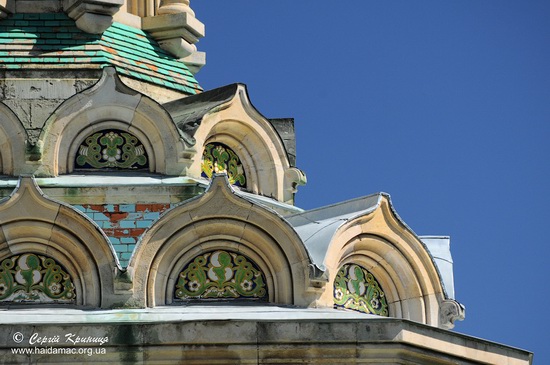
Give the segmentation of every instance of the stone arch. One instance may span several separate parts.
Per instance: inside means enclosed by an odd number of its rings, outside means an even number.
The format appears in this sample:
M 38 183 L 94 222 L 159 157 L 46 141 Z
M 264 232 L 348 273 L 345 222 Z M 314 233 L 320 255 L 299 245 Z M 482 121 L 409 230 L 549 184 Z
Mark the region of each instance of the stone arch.
M 230 186 L 225 175 L 216 175 L 207 191 L 203 195 L 185 202 L 169 211 L 154 224 L 144 235 L 134 252 L 129 265 L 134 277 L 134 293 L 145 293 L 145 298 L 136 298 L 151 307 L 172 303 L 172 295 L 178 274 L 186 262 L 201 253 L 218 249 L 227 249 L 243 254 L 253 260 L 265 274 L 270 303 L 306 305 L 304 294 L 310 286 L 309 269 L 311 261 L 300 239 L 292 228 L 277 214 L 246 199 L 238 196 Z
M 390 313 L 393 317 L 410 319 L 422 322 L 426 321 L 426 310 L 423 295 L 417 275 L 407 263 L 405 258 L 401 255 L 392 243 L 380 237 L 371 235 L 360 235 L 354 237 L 342 247 L 342 254 L 339 266 L 350 263 L 361 265 L 371 272 L 376 278 L 385 291 Z M 335 268 L 329 269 L 331 281 L 333 283 L 333 272 Z M 389 255 L 396 256 L 390 259 Z
M 116 129 L 126 131 L 137 137 L 143 145 L 149 157 L 149 172 L 171 175 L 179 175 L 186 169 L 181 161 L 184 146 L 177 129 L 168 113 L 155 101 L 125 86 L 118 77 L 114 68 L 104 68 L 103 77 L 92 87 L 66 100 L 48 119 L 39 139 L 42 153 L 42 164 L 40 174 L 50 176 L 71 173 L 74 168 L 74 161 L 78 148 L 87 137 L 95 132 L 110 129 Z
M 305 176 L 299 169 L 290 166 L 288 156 L 281 138 L 269 121 L 254 108 L 249 99 L 244 85 L 238 85 L 235 96 L 226 104 L 217 108 L 204 116 L 194 136 L 196 143 L 194 147 L 201 157 L 206 144 L 215 142 L 225 144 L 238 155 L 242 162 L 248 179 L 247 190 L 256 194 L 272 197 L 280 201 L 291 203 L 297 185 L 305 183 Z M 192 164 L 191 169 L 200 176 L 200 158 Z
M 404 318 L 436 326 L 440 326 L 439 315 L 440 305 L 445 299 L 444 291 L 438 271 L 428 251 L 417 236 L 394 215 L 389 198 L 383 196 L 380 200 L 378 207 L 372 212 L 352 219 L 338 229 L 333 237 L 327 252 L 324 263 L 327 269 L 330 283 L 334 281 L 337 270 L 346 263 L 353 263 L 363 266 L 373 274 L 385 291 L 391 316 L 398 318 Z M 332 293 L 325 292 L 322 297 L 324 302 L 332 298 Z
M 65 268 L 73 280 L 77 297 L 76 305 L 88 307 L 104 307 L 108 305 L 107 298 L 113 296 L 113 286 L 115 270 L 120 269 L 115 253 L 105 237 L 97 226 L 71 207 L 51 200 L 45 197 L 31 178 L 22 178 L 19 182 L 18 186 L 9 198 L 0 203 L 0 260 L 16 254 L 34 253 L 41 254 L 53 258 Z
M 25 154 L 27 134 L 20 120 L 8 106 L 1 102 L 0 103 L 0 174 L 9 175 L 16 175 L 22 173 L 21 169 L 25 164 L 24 158 Z

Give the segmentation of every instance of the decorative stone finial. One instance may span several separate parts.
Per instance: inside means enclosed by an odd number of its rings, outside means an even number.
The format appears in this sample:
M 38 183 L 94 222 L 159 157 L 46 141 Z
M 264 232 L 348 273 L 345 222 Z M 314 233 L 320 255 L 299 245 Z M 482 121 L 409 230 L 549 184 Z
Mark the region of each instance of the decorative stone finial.
M 194 16 L 195 15 L 194 11 L 190 7 L 190 0 L 161 0 L 160 5 L 158 12 L 159 15 L 167 14 L 188 13 Z
M 205 64 L 204 53 L 197 51 L 195 44 L 198 40 L 204 36 L 204 25 L 195 18 L 193 10 L 189 6 L 189 0 L 161 0 L 159 9 L 156 16 L 143 18 L 142 23 L 142 28 L 150 33 L 159 43 L 160 47 L 177 57 L 182 58 L 184 63 L 195 73 Z

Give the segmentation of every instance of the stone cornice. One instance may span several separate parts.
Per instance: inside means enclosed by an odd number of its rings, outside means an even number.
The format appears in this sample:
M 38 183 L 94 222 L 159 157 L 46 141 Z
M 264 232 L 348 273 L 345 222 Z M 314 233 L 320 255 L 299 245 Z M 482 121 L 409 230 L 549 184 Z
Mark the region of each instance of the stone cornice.
M 63 10 L 73 19 L 74 19 L 78 28 L 88 33 L 96 34 L 100 34 L 110 27 L 113 22 L 113 16 L 120 8 L 124 4 L 124 0 L 63 0 Z

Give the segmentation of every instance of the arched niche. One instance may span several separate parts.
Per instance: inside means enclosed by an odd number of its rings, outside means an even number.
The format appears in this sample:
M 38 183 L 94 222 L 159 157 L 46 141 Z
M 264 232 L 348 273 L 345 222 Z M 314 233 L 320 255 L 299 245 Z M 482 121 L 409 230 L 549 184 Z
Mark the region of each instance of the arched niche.
M 9 175 L 17 175 L 23 172 L 25 164 L 25 155 L 27 134 L 22 124 L 19 119 L 8 106 L 1 102 L 0 103 L 0 174 Z
M 149 172 L 171 175 L 179 175 L 186 170 L 186 165 L 182 162 L 183 146 L 178 130 L 167 112 L 155 101 L 125 86 L 118 77 L 114 68 L 105 68 L 102 78 L 92 87 L 68 99 L 49 117 L 39 138 L 42 154 L 42 164 L 40 174 L 50 176 L 70 173 L 74 170 L 75 161 L 79 148 L 88 137 L 98 132 L 114 129 L 130 133 L 138 139 L 149 157 Z
M 51 200 L 45 197 L 31 178 L 24 178 L 19 181 L 18 186 L 9 198 L 0 203 L 0 260 L 16 255 L 35 254 L 43 255 L 53 259 L 66 269 L 74 284 L 76 296 L 76 305 L 96 308 L 108 306 L 108 298 L 113 296 L 113 286 L 115 270 L 120 269 L 115 253 L 105 237 L 97 226 L 71 207 Z
M 250 102 L 246 89 L 244 85 L 237 85 L 235 96 L 228 102 L 212 110 L 204 116 L 194 135 L 196 142 L 194 147 L 198 156 L 202 156 L 203 151 L 208 144 L 217 143 L 225 145 L 238 155 L 242 163 L 247 179 L 246 190 L 256 194 L 272 197 L 283 202 L 292 203 L 298 185 L 304 184 L 306 180 L 302 171 L 290 165 L 288 156 L 281 138 L 269 121 L 254 108 Z M 196 157 L 190 168 L 193 173 L 199 176 L 201 172 L 201 159 Z
M 292 228 L 277 214 L 237 195 L 230 186 L 225 175 L 216 175 L 207 191 L 203 195 L 185 202 L 169 211 L 158 220 L 144 235 L 138 244 L 130 261 L 129 268 L 134 278 L 134 292 L 137 296 L 144 293 L 145 297 L 136 299 L 143 301 L 150 307 L 173 304 L 173 293 L 182 269 L 188 262 L 202 253 L 220 250 L 227 250 L 244 255 L 255 263 L 265 276 L 269 303 L 305 305 L 304 294 L 310 286 L 309 269 L 311 261 L 300 239 Z
M 324 260 L 324 264 L 329 274 L 329 282 L 333 283 L 340 267 L 346 264 L 355 264 L 363 267 L 373 274 L 384 290 L 392 317 L 409 319 L 435 326 L 440 326 L 439 312 L 441 303 L 445 300 L 445 294 L 437 268 L 429 252 L 416 235 L 395 216 L 389 200 L 386 196 L 382 196 L 377 207 L 369 213 L 353 218 L 339 228 L 332 238 Z M 326 290 L 320 301 L 327 303 L 332 303 L 333 290 Z

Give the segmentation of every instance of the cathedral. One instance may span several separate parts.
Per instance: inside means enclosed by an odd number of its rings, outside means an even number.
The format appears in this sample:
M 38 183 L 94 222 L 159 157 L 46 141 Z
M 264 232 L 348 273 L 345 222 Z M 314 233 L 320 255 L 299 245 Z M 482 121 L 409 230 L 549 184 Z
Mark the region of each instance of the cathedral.
M 465 307 L 455 299 L 453 268 L 449 236 L 417 236 L 398 215 L 388 194 L 378 193 L 306 211 L 293 204 L 298 187 L 306 183 L 306 175 L 296 164 L 294 119 L 267 118 L 253 106 L 245 84 L 236 83 L 204 91 L 195 77 L 207 58 L 195 45 L 206 30 L 186 0 L 0 0 L 0 364 L 71 364 L 94 363 L 129 364 L 487 364 L 531 365 L 532 353 L 453 332 L 454 322 L 465 318 Z

